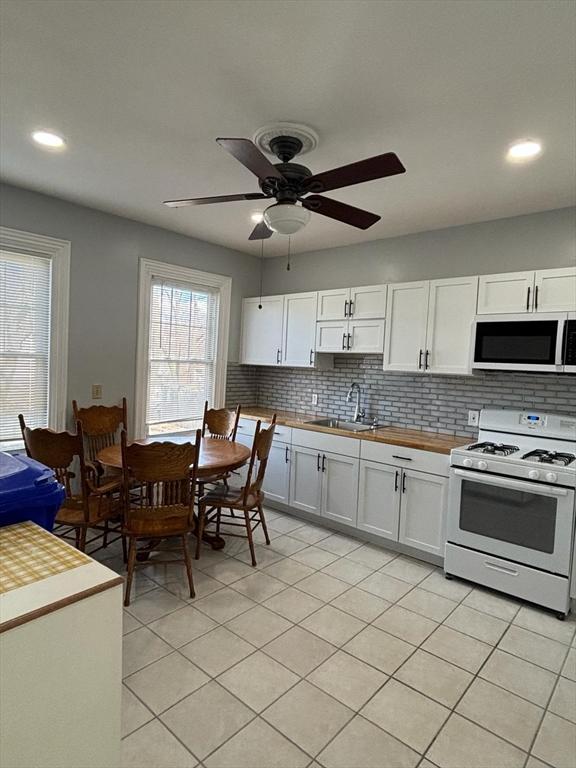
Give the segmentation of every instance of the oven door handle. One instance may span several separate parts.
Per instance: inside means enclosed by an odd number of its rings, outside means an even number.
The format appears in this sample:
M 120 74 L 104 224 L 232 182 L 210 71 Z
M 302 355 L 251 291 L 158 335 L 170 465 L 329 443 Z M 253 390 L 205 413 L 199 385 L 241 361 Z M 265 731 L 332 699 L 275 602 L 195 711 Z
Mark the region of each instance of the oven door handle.
M 541 495 L 546 495 L 562 497 L 568 494 L 567 489 L 554 486 L 539 484 L 500 477 L 492 475 L 486 476 L 479 473 L 457 469 L 453 469 L 454 474 L 459 477 L 473 481 L 509 489 L 514 490 L 526 491 Z

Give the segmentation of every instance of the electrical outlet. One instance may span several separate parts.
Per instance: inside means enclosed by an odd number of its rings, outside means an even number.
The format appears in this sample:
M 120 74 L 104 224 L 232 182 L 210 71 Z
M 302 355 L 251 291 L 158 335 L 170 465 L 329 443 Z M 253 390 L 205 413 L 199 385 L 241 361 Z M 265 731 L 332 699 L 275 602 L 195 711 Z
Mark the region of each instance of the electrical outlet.
M 473 410 L 469 410 L 468 413 L 468 425 L 473 426 L 478 426 L 479 422 L 479 411 Z
M 313 393 L 312 396 L 312 405 L 317 405 L 318 403 L 318 395 L 317 393 Z
M 93 400 L 102 399 L 102 385 L 100 384 L 93 384 L 92 387 L 92 398 Z

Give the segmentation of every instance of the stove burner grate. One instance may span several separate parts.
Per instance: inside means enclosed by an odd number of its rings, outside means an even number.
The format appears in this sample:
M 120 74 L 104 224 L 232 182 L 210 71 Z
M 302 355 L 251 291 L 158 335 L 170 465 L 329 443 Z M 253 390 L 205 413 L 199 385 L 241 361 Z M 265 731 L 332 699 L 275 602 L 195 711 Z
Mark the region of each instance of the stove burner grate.
M 539 450 L 534 450 L 522 456 L 523 459 L 537 463 L 550 464 L 558 466 L 569 466 L 576 458 L 574 454 L 538 449 Z
M 471 445 L 466 450 L 486 454 L 490 454 L 498 456 L 507 456 L 513 454 L 519 450 L 518 446 L 499 443 L 487 442 L 482 442 Z

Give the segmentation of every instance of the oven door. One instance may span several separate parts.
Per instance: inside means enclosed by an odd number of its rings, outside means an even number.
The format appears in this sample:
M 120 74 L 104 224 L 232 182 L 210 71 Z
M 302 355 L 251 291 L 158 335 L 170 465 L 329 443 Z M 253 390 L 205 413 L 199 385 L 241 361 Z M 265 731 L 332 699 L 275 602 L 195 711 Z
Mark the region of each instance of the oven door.
M 553 372 L 563 372 L 563 333 L 567 315 L 543 314 L 528 317 L 521 315 L 508 315 L 478 316 L 473 325 L 472 368 L 484 369 Z
M 452 468 L 451 472 L 447 532 L 449 542 L 558 574 L 569 576 L 574 519 L 574 491 L 570 489 Z

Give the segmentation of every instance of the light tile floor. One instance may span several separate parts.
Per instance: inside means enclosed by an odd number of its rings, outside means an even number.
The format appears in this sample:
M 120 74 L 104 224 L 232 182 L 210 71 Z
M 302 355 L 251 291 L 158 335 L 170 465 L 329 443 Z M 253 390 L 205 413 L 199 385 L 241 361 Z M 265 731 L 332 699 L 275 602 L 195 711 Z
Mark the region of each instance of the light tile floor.
M 562 623 L 549 613 L 456 580 L 446 581 L 438 568 L 276 512 L 267 511 L 272 545 L 258 548 L 259 567 L 251 569 L 245 543 L 234 539 L 221 553 L 205 548 L 195 567 L 196 600 L 189 600 L 183 567 L 154 564 L 137 575 L 133 600 L 124 617 L 123 768 L 473 768 L 574 768 L 576 764 L 576 620 L 572 617 Z M 102 553 L 101 561 L 123 574 L 123 564 L 114 546 Z

